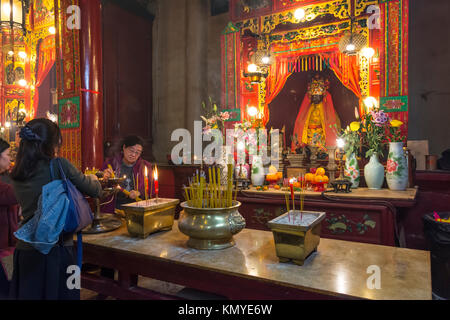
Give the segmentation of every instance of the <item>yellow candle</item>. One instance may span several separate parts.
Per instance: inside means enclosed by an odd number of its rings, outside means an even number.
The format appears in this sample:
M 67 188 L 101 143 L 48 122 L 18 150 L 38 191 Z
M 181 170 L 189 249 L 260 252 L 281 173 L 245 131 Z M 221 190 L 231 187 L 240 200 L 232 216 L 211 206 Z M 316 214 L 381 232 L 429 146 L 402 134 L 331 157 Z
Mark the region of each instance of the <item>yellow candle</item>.
M 216 171 L 214 167 L 212 171 L 213 173 L 213 200 L 214 206 L 212 207 L 216 208 L 216 199 L 217 201 L 216 194 Z
M 111 168 L 112 174 L 112 176 L 110 177 L 115 178 L 114 170 L 113 169 L 111 165 L 109 164 L 107 165 L 110 170 Z

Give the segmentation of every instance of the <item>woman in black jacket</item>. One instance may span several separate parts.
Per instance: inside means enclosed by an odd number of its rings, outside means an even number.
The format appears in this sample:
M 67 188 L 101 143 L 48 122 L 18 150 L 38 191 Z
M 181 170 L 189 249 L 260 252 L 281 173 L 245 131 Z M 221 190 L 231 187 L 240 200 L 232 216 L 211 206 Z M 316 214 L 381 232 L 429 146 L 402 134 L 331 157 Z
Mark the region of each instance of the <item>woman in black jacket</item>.
M 53 247 L 47 255 L 41 253 L 29 244 L 18 240 L 14 256 L 14 263 L 13 278 L 11 282 L 10 298 L 15 299 L 50 300 L 71 300 L 80 298 L 80 290 L 67 288 L 67 278 L 73 274 L 67 273 L 68 267 L 76 264 L 73 248 L 73 234 L 65 234 L 60 242 Z M 11 174 L 17 199 L 22 208 L 23 224 L 27 223 L 34 215 L 38 207 L 38 202 L 43 186 L 51 182 L 50 160 L 55 158 L 62 141 L 60 129 L 56 124 L 47 119 L 36 119 L 29 122 L 20 132 L 21 143 L 17 154 L 16 164 Z M 61 157 L 62 168 L 67 178 L 83 193 L 93 197 L 98 197 L 102 191 L 99 181 L 93 176 L 85 176 L 67 160 Z M 54 171 L 57 179 L 61 178 L 58 173 L 58 168 L 54 167 Z

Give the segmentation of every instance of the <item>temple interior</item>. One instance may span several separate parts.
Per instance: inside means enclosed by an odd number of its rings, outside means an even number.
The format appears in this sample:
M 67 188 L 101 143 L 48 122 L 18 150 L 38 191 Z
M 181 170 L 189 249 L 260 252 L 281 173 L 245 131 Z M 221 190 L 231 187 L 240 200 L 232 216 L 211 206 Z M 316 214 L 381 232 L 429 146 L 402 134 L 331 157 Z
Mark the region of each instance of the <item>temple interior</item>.
M 323 300 L 333 299 L 410 300 L 450 300 L 450 107 L 449 0 L 0 0 L 0 300 Z M 43 236 L 35 225 L 45 220 L 46 187 L 54 180 L 52 165 L 60 162 L 61 182 L 77 189 L 77 199 L 66 189 L 61 195 L 70 207 L 57 208 L 66 215 L 65 225 L 51 226 Z M 73 265 L 81 268 L 75 290 L 57 287 L 63 282 L 43 277 L 42 265 L 63 269 Z M 69 247 L 74 256 L 63 264 L 53 256 L 58 246 Z M 77 228 L 68 230 L 68 221 L 70 214 L 77 216 Z M 55 138 L 41 131 L 43 126 L 56 129 Z M 26 252 L 38 255 L 31 259 Z

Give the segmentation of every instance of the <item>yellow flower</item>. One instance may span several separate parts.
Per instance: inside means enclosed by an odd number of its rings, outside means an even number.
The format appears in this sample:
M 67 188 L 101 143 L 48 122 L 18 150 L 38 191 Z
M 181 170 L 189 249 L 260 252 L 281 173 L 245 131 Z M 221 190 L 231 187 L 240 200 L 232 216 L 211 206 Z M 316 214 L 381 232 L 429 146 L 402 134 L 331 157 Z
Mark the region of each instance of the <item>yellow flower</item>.
M 390 122 L 391 126 L 396 128 L 401 126 L 402 124 L 403 126 L 403 122 L 399 120 L 393 120 Z
M 354 131 L 358 131 L 360 128 L 360 123 L 355 121 L 356 122 L 352 122 L 350 125 L 351 130 Z

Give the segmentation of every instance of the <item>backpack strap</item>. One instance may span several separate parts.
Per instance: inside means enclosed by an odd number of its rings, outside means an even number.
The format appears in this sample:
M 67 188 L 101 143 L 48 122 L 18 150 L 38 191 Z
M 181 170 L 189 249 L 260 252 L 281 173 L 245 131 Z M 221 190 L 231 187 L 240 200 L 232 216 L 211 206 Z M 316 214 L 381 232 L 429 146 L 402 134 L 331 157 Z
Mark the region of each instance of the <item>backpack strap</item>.
M 62 180 L 66 181 L 67 179 L 61 164 L 61 160 L 58 158 L 55 159 L 55 160 L 58 164 L 60 172 L 60 173 Z
M 83 253 L 82 240 L 82 233 L 80 230 L 77 234 L 77 264 L 81 271 L 82 265 L 82 257 Z
M 51 159 L 50 162 L 50 169 L 51 179 L 52 181 L 55 180 L 54 169 L 53 170 L 54 163 L 54 159 Z

